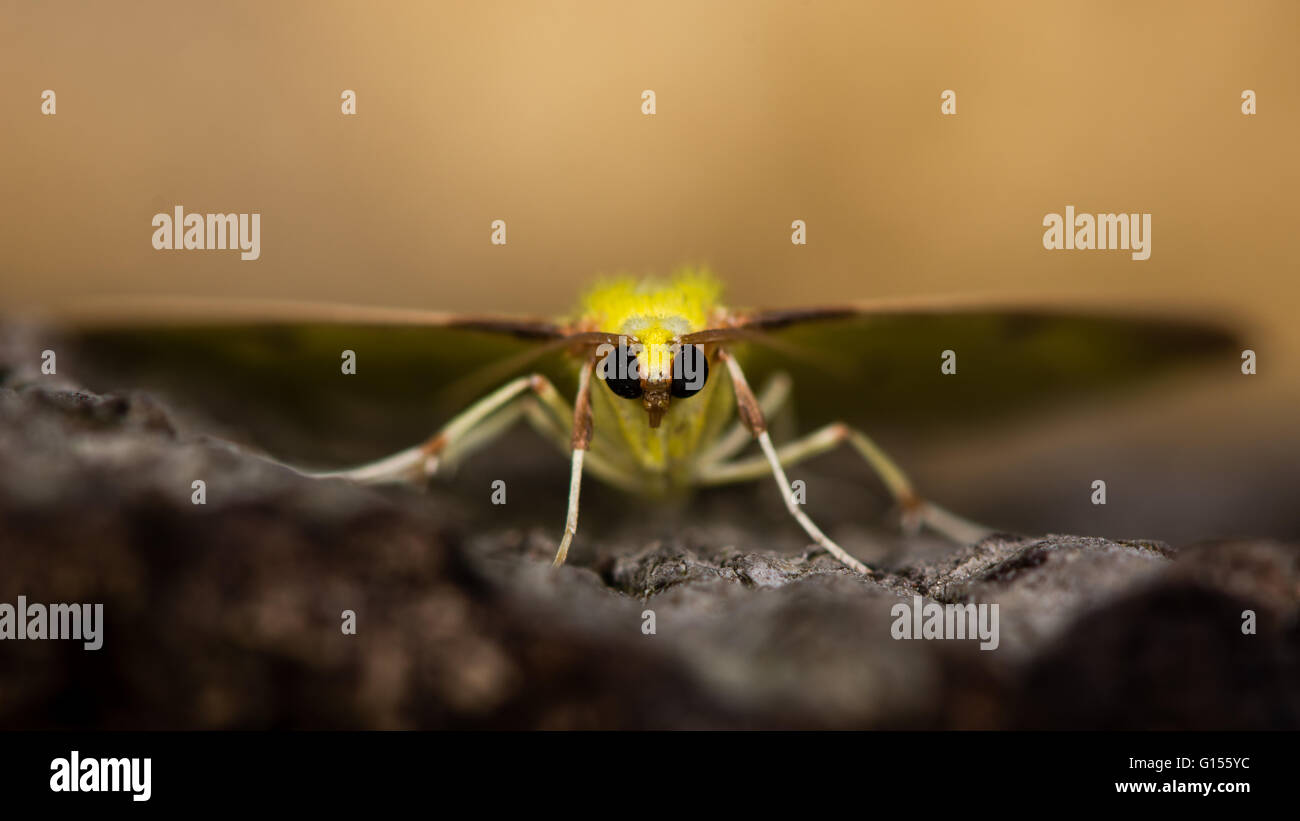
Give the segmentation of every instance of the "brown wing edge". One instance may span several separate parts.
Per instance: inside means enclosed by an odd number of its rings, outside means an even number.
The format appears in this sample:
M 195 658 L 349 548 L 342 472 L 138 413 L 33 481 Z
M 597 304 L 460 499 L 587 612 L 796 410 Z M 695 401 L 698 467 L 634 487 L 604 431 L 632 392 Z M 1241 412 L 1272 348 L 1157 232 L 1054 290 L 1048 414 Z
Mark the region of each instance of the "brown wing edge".
M 46 313 L 42 318 L 55 325 L 87 330 L 148 326 L 177 326 L 225 323 L 257 324 L 312 323 L 441 327 L 500 333 L 520 338 L 545 340 L 563 338 L 563 330 L 554 322 L 538 318 L 504 315 L 462 314 L 416 309 L 293 300 L 151 296 L 147 297 L 107 297 L 86 299 Z
M 738 312 L 737 320 L 731 328 L 705 329 L 697 334 L 715 336 L 729 332 L 736 339 L 748 332 L 760 333 L 805 323 L 877 316 L 922 315 L 936 316 L 981 313 L 1002 313 L 1021 316 L 1098 318 L 1160 322 L 1166 325 L 1200 329 L 1226 339 L 1238 339 L 1242 334 L 1255 331 L 1252 324 L 1221 305 L 1208 306 L 1202 303 L 1168 300 L 1157 303 L 1136 300 L 1123 304 L 1089 295 L 1045 298 L 1018 294 L 1000 295 L 957 294 L 910 297 L 895 297 L 837 305 Z

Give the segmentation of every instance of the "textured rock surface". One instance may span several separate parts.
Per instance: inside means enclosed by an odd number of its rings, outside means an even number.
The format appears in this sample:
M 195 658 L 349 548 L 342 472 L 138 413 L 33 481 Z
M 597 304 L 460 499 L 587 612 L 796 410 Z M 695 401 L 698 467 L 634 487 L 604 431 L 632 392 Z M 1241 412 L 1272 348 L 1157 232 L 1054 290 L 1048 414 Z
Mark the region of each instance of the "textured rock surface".
M 510 503 L 510 514 L 466 501 L 447 489 L 373 488 L 309 480 L 194 428 L 147 395 L 98 396 L 56 379 L 11 372 L 0 393 L 0 600 L 104 602 L 107 622 L 104 649 L 88 653 L 72 642 L 0 642 L 0 727 L 140 728 L 397 727 L 989 727 L 1300 727 L 1300 554 L 1295 545 L 1261 542 L 1203 544 L 1178 552 L 1160 544 L 1065 536 L 1001 536 L 964 548 L 834 527 L 855 551 L 882 568 L 877 579 L 859 577 L 804 544 L 767 496 L 752 488 L 702 496 L 687 525 L 647 528 L 635 517 L 601 516 L 598 490 L 571 566 L 550 570 L 558 520 L 554 492 L 536 505 Z M 942 603 L 999 603 L 1000 646 L 983 652 L 971 641 L 902 641 L 891 638 L 891 607 L 914 596 Z M 341 635 L 340 612 L 357 611 L 358 635 Z M 1258 634 L 1242 635 L 1242 610 L 1258 613 Z M 189 501 L 194 478 L 207 482 L 207 505 Z M 654 611 L 655 635 L 641 632 L 646 610 Z

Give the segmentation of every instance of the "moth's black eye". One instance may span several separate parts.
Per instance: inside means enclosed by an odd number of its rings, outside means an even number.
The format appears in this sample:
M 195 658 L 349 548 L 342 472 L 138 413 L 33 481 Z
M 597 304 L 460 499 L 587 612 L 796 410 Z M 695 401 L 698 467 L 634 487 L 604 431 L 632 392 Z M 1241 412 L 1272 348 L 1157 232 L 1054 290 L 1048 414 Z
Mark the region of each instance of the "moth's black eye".
M 705 386 L 708 374 L 708 363 L 703 347 L 699 345 L 682 346 L 674 358 L 673 375 L 670 391 L 673 397 L 686 398 L 695 395 Z
M 608 354 L 598 365 L 597 374 L 615 395 L 628 399 L 636 399 L 641 397 L 643 393 L 638 360 L 635 351 L 626 346 L 620 345 Z

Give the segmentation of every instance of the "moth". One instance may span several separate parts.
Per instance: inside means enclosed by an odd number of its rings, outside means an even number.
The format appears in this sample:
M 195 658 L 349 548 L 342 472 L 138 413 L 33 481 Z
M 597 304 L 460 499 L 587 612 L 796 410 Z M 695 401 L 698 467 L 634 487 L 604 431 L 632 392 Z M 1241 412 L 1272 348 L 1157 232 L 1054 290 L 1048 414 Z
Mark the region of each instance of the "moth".
M 158 299 L 106 300 L 84 306 L 65 317 L 80 353 L 109 387 L 150 382 L 189 392 L 225 418 L 244 418 L 254 432 L 263 409 L 277 406 L 301 438 L 289 449 L 316 458 L 346 431 L 366 428 L 391 434 L 425 424 L 423 439 L 356 466 L 307 469 L 301 458 L 284 460 L 309 476 L 366 483 L 425 482 L 521 423 L 568 455 L 568 506 L 553 565 L 563 565 L 578 528 L 583 481 L 594 478 L 646 499 L 686 493 L 697 487 L 773 479 L 788 511 L 813 543 L 859 574 L 873 571 L 819 529 L 795 497 L 786 469 L 836 448 L 849 448 L 892 495 L 907 530 L 927 527 L 959 543 L 975 542 L 991 531 L 926 499 L 906 473 L 868 434 L 874 420 L 922 427 L 951 417 L 992 418 L 1014 407 L 1148 379 L 1158 370 L 1236 354 L 1233 332 L 1203 321 L 1013 304 L 991 305 L 965 298 L 889 300 L 806 309 L 742 310 L 725 306 L 720 281 L 705 269 L 683 268 L 666 279 L 615 277 L 590 287 L 571 316 L 556 320 L 275 301 Z M 767 422 L 798 394 L 806 431 L 786 441 L 774 441 Z M 448 392 L 468 397 L 435 428 L 429 421 Z M 960 356 L 960 370 L 943 367 Z

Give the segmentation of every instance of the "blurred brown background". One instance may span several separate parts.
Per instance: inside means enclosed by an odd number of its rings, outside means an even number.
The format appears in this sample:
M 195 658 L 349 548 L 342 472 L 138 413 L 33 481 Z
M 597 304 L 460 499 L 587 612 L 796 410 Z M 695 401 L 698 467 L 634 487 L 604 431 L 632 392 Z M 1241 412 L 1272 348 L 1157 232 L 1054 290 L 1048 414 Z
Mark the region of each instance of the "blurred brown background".
M 1179 408 L 1183 425 L 1158 458 L 1186 459 L 1208 494 L 1244 483 L 1286 489 L 1249 472 L 1294 469 L 1285 447 L 1300 334 L 1292 317 L 1300 294 L 1297 218 L 1300 5 L 1293 3 L 700 3 L 274 3 L 5 4 L 0 20 L 0 177 L 0 306 L 46 306 L 93 294 L 151 293 L 288 297 L 467 310 L 562 314 L 582 284 L 601 271 L 662 272 L 683 261 L 708 263 L 727 280 L 734 304 L 808 304 L 887 295 L 962 292 L 1102 296 L 1124 306 L 1194 305 L 1247 320 L 1262 372 L 1248 399 L 1210 396 Z M 242 262 L 236 252 L 163 252 L 151 248 L 152 216 L 180 204 L 189 211 L 262 213 L 261 260 Z M 1047 252 L 1041 246 L 1043 215 L 1071 205 L 1084 212 L 1152 212 L 1153 254 L 1140 263 L 1124 252 Z M 1065 447 L 1096 449 L 1095 430 L 1086 426 L 1018 445 L 989 439 L 989 454 L 1035 457 Z M 959 497 L 988 471 L 987 463 L 966 456 L 939 471 Z M 1169 409 L 1152 406 L 1129 432 L 1172 435 Z M 1238 474 L 1210 475 L 1223 453 L 1238 454 Z M 489 244 L 493 219 L 508 220 L 508 246 Z M 808 221 L 808 246 L 789 243 L 793 219 Z M 957 117 L 940 116 L 942 90 L 957 91 Z M 57 91 L 57 116 L 40 115 L 41 91 Z M 358 115 L 339 113 L 343 89 L 358 93 Z M 1257 92 L 1259 114 L 1242 116 L 1240 94 Z M 641 90 L 657 92 L 657 115 L 641 114 Z M 1243 442 L 1279 462 L 1260 467 Z

